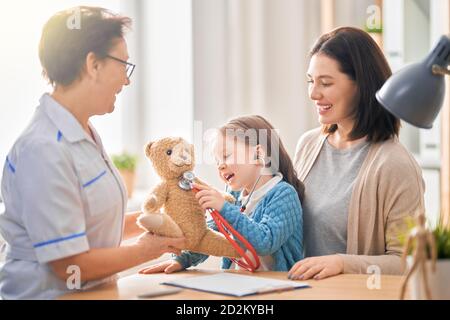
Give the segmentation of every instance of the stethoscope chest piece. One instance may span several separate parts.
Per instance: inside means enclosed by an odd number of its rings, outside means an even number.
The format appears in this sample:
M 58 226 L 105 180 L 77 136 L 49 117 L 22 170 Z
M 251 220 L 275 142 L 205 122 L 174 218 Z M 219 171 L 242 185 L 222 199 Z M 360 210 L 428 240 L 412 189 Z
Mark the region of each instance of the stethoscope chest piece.
M 180 179 L 178 184 L 181 189 L 188 191 L 192 190 L 192 184 L 195 178 L 195 174 L 191 171 L 185 171 Z

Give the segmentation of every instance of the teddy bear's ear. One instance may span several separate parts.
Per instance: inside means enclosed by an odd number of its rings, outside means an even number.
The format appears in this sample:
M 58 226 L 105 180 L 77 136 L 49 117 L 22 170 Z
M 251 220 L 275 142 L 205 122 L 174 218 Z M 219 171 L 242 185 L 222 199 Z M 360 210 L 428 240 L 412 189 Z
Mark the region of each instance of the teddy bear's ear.
M 145 147 L 145 153 L 147 157 L 150 157 L 150 153 L 151 147 L 153 143 L 154 142 L 149 142 Z

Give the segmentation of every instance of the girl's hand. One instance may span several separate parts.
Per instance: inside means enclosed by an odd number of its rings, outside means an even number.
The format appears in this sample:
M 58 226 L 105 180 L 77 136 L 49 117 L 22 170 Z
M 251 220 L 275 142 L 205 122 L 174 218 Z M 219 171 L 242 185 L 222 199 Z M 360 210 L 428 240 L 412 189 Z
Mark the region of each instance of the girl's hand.
M 342 258 L 338 255 L 326 255 L 328 256 L 323 256 L 307 258 L 300 261 L 295 264 L 291 269 L 288 274 L 288 278 L 294 280 L 307 280 L 311 278 L 318 280 L 322 279 L 342 273 L 344 269 L 344 263 Z
M 167 274 L 179 271 L 183 269 L 181 265 L 181 264 L 174 260 L 169 260 L 139 270 L 139 274 L 146 274 L 159 273 L 163 272 Z
M 193 182 L 193 188 L 199 190 L 195 196 L 203 210 L 207 211 L 208 207 L 216 210 L 219 211 L 224 207 L 225 200 L 221 193 L 215 189 L 211 187 L 197 184 Z

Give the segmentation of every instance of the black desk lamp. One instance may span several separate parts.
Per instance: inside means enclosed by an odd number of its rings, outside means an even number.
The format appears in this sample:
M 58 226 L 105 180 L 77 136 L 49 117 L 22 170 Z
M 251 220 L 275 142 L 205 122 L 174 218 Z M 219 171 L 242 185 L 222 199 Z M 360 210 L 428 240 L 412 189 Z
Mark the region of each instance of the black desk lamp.
M 446 68 L 450 63 L 450 39 L 446 36 L 442 36 L 432 51 L 422 62 L 413 64 L 405 67 L 393 74 L 376 94 L 376 98 L 381 105 L 395 116 L 417 127 L 422 128 L 430 129 L 442 106 L 445 93 L 445 86 L 444 75 L 450 75 L 450 71 Z

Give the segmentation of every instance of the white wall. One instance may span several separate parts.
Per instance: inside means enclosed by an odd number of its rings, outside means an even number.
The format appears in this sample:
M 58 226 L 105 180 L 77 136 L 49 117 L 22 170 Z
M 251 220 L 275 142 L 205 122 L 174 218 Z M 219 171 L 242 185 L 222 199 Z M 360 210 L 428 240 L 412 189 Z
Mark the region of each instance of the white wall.
M 124 118 L 125 146 L 140 156 L 140 160 L 137 173 L 137 188 L 147 189 L 155 184 L 158 180 L 143 152 L 145 143 L 166 136 L 181 136 L 192 142 L 193 138 L 193 100 L 192 21 L 192 6 L 191 1 L 181 0 L 135 0 L 122 1 L 122 9 L 136 20 L 130 40 L 130 46 L 134 49 L 137 67 L 132 80 L 132 89 L 124 98 L 127 102 L 127 113 Z
M 366 11 L 367 11 L 368 6 L 375 4 L 373 0 L 334 0 L 335 12 L 335 26 L 352 26 L 364 29 L 368 16 Z

